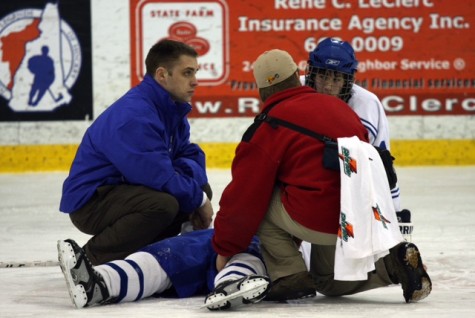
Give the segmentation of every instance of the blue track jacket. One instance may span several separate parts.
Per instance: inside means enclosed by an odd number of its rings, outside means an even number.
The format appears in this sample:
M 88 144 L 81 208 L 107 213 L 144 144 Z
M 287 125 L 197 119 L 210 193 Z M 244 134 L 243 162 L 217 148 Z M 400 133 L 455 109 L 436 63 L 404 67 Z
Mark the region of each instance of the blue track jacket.
M 191 110 L 191 104 L 174 102 L 167 91 L 147 74 L 142 82 L 130 90 L 101 114 L 87 130 L 79 147 L 67 178 L 64 183 L 60 207 L 60 211 L 67 213 L 74 212 L 86 204 L 99 186 L 124 184 L 141 185 L 173 195 L 178 201 L 182 212 L 190 213 L 201 205 L 203 198 L 202 186 L 208 182 L 205 169 L 205 155 L 198 145 L 190 143 L 190 127 L 186 116 Z

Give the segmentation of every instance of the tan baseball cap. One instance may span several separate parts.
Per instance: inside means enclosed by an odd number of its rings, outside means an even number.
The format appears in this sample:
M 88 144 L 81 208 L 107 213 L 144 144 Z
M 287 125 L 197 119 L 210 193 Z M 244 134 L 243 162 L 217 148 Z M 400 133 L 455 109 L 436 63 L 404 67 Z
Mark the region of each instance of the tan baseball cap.
M 288 78 L 297 71 L 298 67 L 288 52 L 278 49 L 274 49 L 265 52 L 258 57 L 253 66 L 253 72 L 258 88 L 265 88 L 280 83 Z

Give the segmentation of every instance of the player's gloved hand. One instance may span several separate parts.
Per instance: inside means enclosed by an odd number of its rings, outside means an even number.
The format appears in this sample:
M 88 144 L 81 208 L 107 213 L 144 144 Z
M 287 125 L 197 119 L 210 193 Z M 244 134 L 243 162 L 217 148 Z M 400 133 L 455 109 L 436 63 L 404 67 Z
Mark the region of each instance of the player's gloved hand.
M 403 211 L 396 212 L 400 230 L 402 235 L 407 242 L 412 242 L 413 223 L 411 221 L 411 212 L 406 209 L 401 210 Z

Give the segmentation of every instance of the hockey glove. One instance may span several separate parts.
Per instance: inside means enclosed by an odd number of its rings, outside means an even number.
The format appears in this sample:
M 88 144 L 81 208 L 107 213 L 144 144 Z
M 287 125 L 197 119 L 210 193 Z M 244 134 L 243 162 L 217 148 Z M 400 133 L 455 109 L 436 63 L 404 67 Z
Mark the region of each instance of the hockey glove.
M 400 230 L 402 235 L 407 242 L 412 242 L 413 223 L 411 221 L 411 212 L 406 209 L 401 210 L 403 211 L 396 212 Z

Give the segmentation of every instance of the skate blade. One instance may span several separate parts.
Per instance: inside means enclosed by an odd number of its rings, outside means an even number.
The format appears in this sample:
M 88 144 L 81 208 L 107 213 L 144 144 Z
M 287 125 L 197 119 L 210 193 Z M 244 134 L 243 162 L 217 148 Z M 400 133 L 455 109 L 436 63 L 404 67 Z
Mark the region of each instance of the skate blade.
M 208 302 L 201 306 L 200 305 L 200 309 L 205 308 L 216 305 L 220 304 L 222 305 L 212 309 L 217 309 L 221 307 L 225 306 L 228 301 L 233 300 L 241 296 L 244 299 L 254 298 L 258 296 L 267 290 L 269 282 L 263 279 L 259 279 L 261 280 L 251 282 L 254 284 L 246 284 L 242 285 L 240 290 L 236 292 L 229 295 L 218 294 L 208 298 Z

